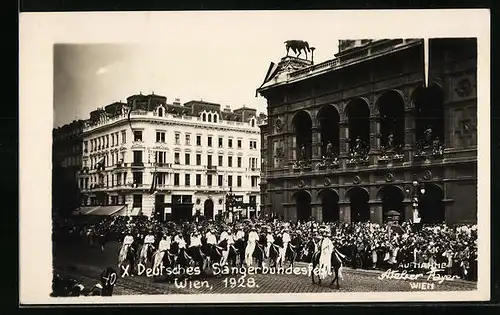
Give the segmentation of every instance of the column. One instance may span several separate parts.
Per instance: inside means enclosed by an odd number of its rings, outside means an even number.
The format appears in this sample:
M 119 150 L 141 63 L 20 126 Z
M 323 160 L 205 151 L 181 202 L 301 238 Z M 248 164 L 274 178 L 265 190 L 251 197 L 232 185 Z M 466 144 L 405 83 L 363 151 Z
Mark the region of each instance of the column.
M 340 157 L 344 157 L 344 158 L 349 156 L 349 132 L 348 123 L 347 119 L 340 121 L 339 125 L 340 129 Z
M 317 204 L 313 204 L 315 205 L 311 205 L 311 213 L 313 217 L 314 217 L 316 221 L 321 223 L 323 222 L 322 211 L 322 206 Z
M 405 199 L 404 203 L 404 207 L 403 220 L 406 222 L 413 221 L 413 210 L 412 203 L 411 199 Z
M 312 160 L 316 160 L 321 159 L 321 149 L 320 151 L 321 145 L 321 140 L 320 127 L 316 124 L 314 124 L 312 128 Z
M 380 153 L 381 145 L 381 125 L 380 121 L 381 119 L 379 115 L 374 115 L 369 117 L 370 123 L 370 150 L 369 154 L 371 155 Z
M 377 201 L 375 202 L 370 203 L 370 221 L 373 222 L 381 224 L 383 223 L 383 211 L 382 207 L 381 202 Z
M 415 148 L 416 142 L 415 128 L 414 105 L 411 101 L 409 104 L 405 104 L 404 121 L 405 119 L 405 143 L 404 148 L 405 160 L 408 161 L 412 159 L 411 151 Z

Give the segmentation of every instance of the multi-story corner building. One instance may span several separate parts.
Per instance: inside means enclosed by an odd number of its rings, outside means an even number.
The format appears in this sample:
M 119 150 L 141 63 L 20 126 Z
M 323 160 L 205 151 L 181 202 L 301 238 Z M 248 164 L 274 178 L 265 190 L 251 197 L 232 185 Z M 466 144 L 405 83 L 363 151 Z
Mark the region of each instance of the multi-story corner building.
M 419 219 L 423 222 L 477 222 L 477 44 L 475 39 L 458 39 L 434 39 L 429 41 L 429 83 L 425 85 L 424 48 L 423 41 L 415 39 L 367 40 L 347 40 L 339 42 L 339 50 L 334 59 L 318 64 L 311 61 L 288 56 L 272 66 L 258 92 L 268 100 L 268 132 L 266 185 L 268 202 L 272 211 L 288 220 L 306 220 L 311 217 L 321 221 L 365 221 L 382 222 L 395 215 L 404 220 Z
M 260 200 L 261 214 L 269 215 L 270 214 L 267 195 L 266 173 L 267 169 L 267 137 L 268 137 L 267 130 L 267 119 L 262 121 L 263 122 L 259 125 L 260 131 L 260 135 L 261 139 L 260 141 L 261 145 L 260 149 L 261 159 L 261 168 L 260 189 Z
M 53 129 L 52 162 L 52 178 L 53 210 L 59 210 L 65 212 L 72 211 L 78 204 L 80 198 L 78 192 L 77 179 L 78 173 L 81 168 L 82 162 L 82 145 L 83 139 L 82 135 L 84 124 L 84 120 L 78 120 L 60 127 Z
M 217 104 L 201 101 L 191 101 L 181 105 L 179 101 L 168 104 L 165 96 L 153 95 L 135 95 L 128 97 L 126 103 L 114 103 L 92 112 L 83 135 L 83 166 L 80 178 L 80 186 L 84 193 L 83 204 L 88 206 L 103 205 L 121 205 L 125 214 L 134 215 L 141 213 L 148 216 L 155 215 L 164 220 L 181 220 L 199 216 L 214 218 L 226 210 L 226 197 L 230 191 L 236 195 L 237 203 L 236 209 L 242 216 L 252 217 L 259 214 L 260 142 L 259 117 L 254 109 L 243 107 L 232 111 L 227 107 L 223 109 Z

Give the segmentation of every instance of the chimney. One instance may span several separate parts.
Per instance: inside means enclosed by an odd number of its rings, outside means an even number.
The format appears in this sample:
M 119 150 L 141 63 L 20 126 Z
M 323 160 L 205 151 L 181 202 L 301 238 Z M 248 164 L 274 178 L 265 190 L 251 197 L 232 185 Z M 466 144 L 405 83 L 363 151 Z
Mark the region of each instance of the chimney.
M 173 105 L 181 105 L 180 99 L 179 98 L 175 98 L 174 103 L 173 101 Z
M 231 109 L 229 105 L 226 105 L 224 109 L 224 112 L 231 112 Z

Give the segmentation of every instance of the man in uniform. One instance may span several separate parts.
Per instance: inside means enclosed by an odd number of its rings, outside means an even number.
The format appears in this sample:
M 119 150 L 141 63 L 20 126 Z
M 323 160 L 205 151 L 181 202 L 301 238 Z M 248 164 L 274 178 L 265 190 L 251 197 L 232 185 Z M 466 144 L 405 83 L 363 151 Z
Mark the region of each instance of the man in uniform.
M 153 251 L 154 249 L 155 238 L 153 234 L 152 235 L 152 230 L 150 229 L 144 239 L 143 250 L 147 250 L 146 249 L 149 251 L 145 254 L 148 255 L 150 254 L 149 250 Z M 147 256 L 146 261 L 148 261 L 150 257 L 148 257 Z M 149 247 L 146 247 L 147 246 Z

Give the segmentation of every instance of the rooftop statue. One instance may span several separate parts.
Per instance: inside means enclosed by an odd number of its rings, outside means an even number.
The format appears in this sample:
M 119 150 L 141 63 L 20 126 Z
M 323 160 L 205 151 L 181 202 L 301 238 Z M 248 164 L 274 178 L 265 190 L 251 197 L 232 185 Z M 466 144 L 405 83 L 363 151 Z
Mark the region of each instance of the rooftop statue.
M 307 53 L 311 51 L 311 50 L 307 41 L 297 40 L 288 40 L 284 42 L 286 46 L 287 56 L 289 55 L 289 51 L 290 49 L 295 53 L 297 58 L 301 55 L 302 51 L 304 51 L 307 60 Z

